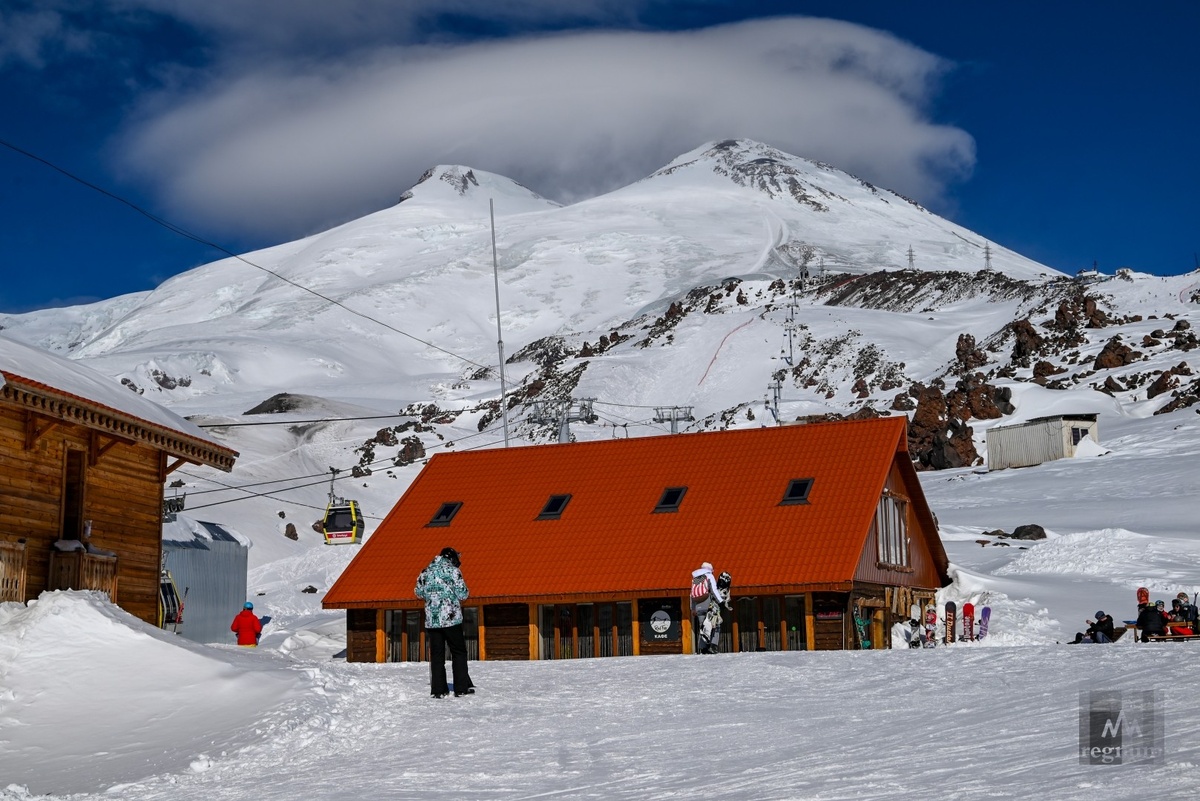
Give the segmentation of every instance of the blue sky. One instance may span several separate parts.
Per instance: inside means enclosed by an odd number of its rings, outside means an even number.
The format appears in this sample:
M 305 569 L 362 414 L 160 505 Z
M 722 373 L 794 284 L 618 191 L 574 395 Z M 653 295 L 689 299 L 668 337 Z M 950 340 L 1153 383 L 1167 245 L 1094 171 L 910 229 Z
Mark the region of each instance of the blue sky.
M 238 252 L 287 241 L 390 205 L 430 166 L 455 162 L 504 174 L 549 197 L 569 202 L 631 182 L 708 140 L 742 136 L 833 164 L 901 193 L 1002 245 L 1060 270 L 1133 268 L 1162 275 L 1192 270 L 1200 248 L 1199 80 L 1194 54 L 1200 3 L 1168 0 L 1143 11 L 1125 2 L 731 2 L 628 0 L 342 0 L 209 0 L 9 0 L 0 11 L 0 140 L 33 153 L 210 242 Z M 221 252 L 169 232 L 132 209 L 0 145 L 0 313 L 81 303 L 152 288 L 175 273 L 221 257 Z

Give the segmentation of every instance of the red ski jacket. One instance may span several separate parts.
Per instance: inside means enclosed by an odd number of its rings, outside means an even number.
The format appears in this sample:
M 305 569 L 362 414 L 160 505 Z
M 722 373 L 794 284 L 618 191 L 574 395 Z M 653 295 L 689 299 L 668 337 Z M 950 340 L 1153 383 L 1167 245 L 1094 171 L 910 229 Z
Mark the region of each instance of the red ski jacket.
M 237 644 L 244 646 L 255 646 L 262 631 L 262 624 L 252 610 L 244 609 L 234 618 L 230 629 L 237 634 Z

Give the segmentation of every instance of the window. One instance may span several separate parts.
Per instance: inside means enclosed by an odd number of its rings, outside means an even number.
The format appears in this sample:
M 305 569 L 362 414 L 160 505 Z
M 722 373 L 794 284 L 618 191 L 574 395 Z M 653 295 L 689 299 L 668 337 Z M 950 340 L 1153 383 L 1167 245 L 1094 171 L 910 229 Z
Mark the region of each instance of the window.
M 809 494 L 813 484 L 813 478 L 806 478 L 802 479 L 792 479 L 789 483 L 782 500 L 779 505 L 784 505 L 807 504 Z
M 562 495 L 552 495 L 549 499 L 536 519 L 540 520 L 559 519 L 572 496 L 568 494 Z
M 683 499 L 688 487 L 668 487 L 664 491 L 657 505 L 654 510 L 654 513 L 677 512 Z
M 874 521 L 877 539 L 878 560 L 881 565 L 902 568 L 910 568 L 909 540 L 907 530 L 908 499 L 886 489 L 878 502 Z
M 427 525 L 427 527 L 448 526 L 459 510 L 462 506 L 462 502 L 447 502 L 442 504 L 438 511 Z
M 1072 446 L 1078 446 L 1083 439 L 1088 438 L 1088 429 L 1083 427 L 1073 427 L 1071 429 Z

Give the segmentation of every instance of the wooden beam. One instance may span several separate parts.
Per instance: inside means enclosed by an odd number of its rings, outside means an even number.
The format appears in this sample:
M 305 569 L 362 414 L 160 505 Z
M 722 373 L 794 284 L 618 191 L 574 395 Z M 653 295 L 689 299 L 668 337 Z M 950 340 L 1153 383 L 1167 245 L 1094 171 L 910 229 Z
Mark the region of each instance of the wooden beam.
M 34 446 L 40 438 L 60 424 L 57 420 L 43 418 L 30 412 L 25 412 L 25 450 L 32 450 Z
M 165 481 L 165 477 L 177 469 L 186 464 L 199 464 L 185 459 L 180 458 L 164 468 L 164 476 L 163 480 Z
M 102 435 L 99 431 L 91 430 L 89 433 L 89 466 L 96 466 L 100 458 L 114 446 L 122 443 L 132 445 L 136 444 L 133 440 L 109 435 Z M 106 437 L 108 441 L 105 442 Z

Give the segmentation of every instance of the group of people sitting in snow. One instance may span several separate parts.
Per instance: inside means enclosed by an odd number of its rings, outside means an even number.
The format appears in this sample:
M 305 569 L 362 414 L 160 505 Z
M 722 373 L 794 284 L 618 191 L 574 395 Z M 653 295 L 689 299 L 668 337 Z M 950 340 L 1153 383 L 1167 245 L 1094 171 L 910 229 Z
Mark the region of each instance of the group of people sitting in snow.
M 1194 636 L 1199 631 L 1197 607 L 1189 599 L 1186 592 L 1181 592 L 1172 600 L 1171 610 L 1168 612 L 1162 599 L 1152 603 L 1140 604 L 1136 624 L 1144 643 L 1150 636 Z
M 1164 601 L 1139 603 L 1136 624 L 1142 642 L 1148 641 L 1150 637 L 1169 636 L 1195 636 L 1200 630 L 1196 605 L 1190 601 L 1186 592 L 1180 592 L 1171 603 L 1171 608 L 1168 612 Z M 1096 611 L 1095 620 L 1087 620 L 1089 626 L 1085 632 L 1078 632 L 1072 643 L 1108 643 L 1116 640 L 1113 619 L 1102 611 Z

